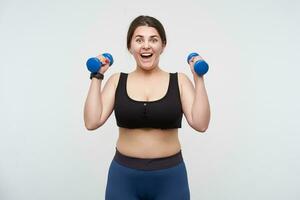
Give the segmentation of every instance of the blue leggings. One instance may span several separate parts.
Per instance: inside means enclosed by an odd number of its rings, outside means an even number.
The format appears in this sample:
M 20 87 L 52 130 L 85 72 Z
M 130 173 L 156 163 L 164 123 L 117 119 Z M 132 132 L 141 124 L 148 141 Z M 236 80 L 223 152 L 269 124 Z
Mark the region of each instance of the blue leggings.
M 161 169 L 150 170 L 146 170 L 134 168 L 129 167 L 122 164 L 115 159 L 113 159 L 110 165 L 108 176 L 106 189 L 105 196 L 105 200 L 190 200 L 190 194 L 187 173 L 184 161 L 180 161 L 180 162 L 173 166 Z M 135 158 L 135 161 L 139 158 Z

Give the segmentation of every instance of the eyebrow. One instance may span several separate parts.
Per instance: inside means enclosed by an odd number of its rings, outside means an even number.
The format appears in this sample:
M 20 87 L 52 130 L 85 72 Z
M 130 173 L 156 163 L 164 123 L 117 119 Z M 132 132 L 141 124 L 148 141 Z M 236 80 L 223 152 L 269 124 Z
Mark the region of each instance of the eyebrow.
M 150 36 L 150 38 L 157 37 L 159 36 L 157 35 L 154 35 Z M 136 35 L 135 38 L 138 37 L 145 37 L 141 35 Z

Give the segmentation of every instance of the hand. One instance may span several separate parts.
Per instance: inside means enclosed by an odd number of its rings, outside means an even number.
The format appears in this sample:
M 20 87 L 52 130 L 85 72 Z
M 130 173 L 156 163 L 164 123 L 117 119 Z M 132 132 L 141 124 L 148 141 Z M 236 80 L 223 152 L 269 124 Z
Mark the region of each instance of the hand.
M 189 63 L 190 67 L 191 70 L 193 75 L 197 75 L 195 71 L 194 70 L 194 65 L 198 60 L 202 60 L 204 59 L 200 56 L 196 56 L 192 58 Z
M 102 55 L 101 54 L 97 56 L 96 56 L 102 63 L 106 63 L 105 64 L 101 66 L 98 72 L 99 73 L 104 74 L 107 70 L 109 67 L 109 60 Z

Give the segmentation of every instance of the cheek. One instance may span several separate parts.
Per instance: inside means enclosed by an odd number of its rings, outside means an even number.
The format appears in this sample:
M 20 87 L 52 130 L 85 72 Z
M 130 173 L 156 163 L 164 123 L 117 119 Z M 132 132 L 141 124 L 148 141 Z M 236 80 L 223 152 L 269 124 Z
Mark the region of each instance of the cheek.
M 155 51 L 155 52 L 160 53 L 164 50 L 163 49 L 161 46 L 157 46 L 153 48 Z
M 138 53 L 138 49 L 134 46 L 131 46 L 130 50 L 131 54 L 135 55 L 136 54 Z
M 133 45 L 132 48 L 133 52 L 139 52 L 140 48 L 140 46 L 138 45 Z
M 156 50 L 162 50 L 163 48 L 163 47 L 161 43 L 156 43 L 158 44 L 152 44 L 152 48 Z

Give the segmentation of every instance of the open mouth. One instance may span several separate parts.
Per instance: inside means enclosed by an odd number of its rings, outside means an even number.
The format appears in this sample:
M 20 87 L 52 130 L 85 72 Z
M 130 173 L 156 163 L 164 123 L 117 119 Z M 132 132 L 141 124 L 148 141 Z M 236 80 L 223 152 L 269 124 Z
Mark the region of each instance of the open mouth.
M 141 54 L 140 54 L 142 58 L 147 59 L 151 58 L 153 55 L 152 53 L 143 53 Z

